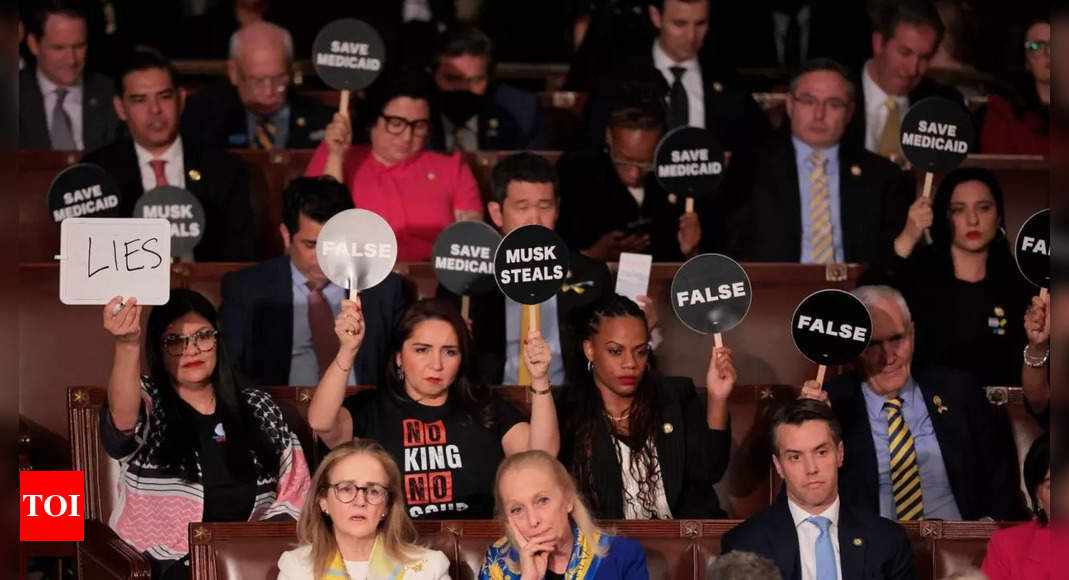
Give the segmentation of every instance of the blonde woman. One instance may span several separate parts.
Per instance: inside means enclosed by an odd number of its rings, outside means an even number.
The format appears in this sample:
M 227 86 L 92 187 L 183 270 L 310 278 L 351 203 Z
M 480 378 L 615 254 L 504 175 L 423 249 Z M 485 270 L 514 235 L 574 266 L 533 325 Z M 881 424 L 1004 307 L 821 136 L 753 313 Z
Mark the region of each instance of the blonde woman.
M 399 469 L 389 454 L 374 440 L 358 440 L 337 447 L 325 457 L 312 479 L 314 493 L 308 493 L 298 524 L 299 547 L 284 553 L 279 560 L 279 580 L 383 580 L 387 579 L 432 580 L 449 579 L 449 562 L 443 553 L 415 545 L 416 531 L 405 510 Z
M 565 578 L 572 580 L 645 580 L 649 578 L 643 549 L 636 540 L 608 535 L 597 527 L 577 491 L 574 481 L 559 461 L 543 451 L 533 450 L 511 455 L 503 461 L 497 472 L 495 483 L 496 512 L 505 525 L 506 535 L 491 545 L 479 575 L 480 580 L 536 580 Z

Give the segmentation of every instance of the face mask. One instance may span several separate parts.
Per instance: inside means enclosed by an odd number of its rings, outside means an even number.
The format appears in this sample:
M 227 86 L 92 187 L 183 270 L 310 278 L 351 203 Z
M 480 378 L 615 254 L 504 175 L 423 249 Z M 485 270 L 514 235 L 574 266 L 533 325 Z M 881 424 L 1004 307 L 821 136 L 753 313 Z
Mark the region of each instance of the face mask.
M 439 104 L 443 115 L 457 126 L 463 125 L 470 119 L 478 114 L 483 109 L 483 96 L 467 91 L 441 91 L 439 95 Z

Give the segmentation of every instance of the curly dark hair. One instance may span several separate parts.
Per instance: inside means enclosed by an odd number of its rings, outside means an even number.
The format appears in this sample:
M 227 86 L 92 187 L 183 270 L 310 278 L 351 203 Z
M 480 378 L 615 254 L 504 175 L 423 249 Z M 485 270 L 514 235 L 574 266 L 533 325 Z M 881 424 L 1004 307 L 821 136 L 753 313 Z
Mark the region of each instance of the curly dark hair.
M 588 499 L 595 512 L 599 511 L 599 503 L 592 445 L 596 431 L 604 429 L 631 449 L 630 464 L 625 466 L 617 446 L 617 462 L 634 477 L 639 487 L 637 495 L 631 498 L 625 490 L 624 500 L 636 503 L 644 513 L 656 514 L 656 499 L 654 491 L 661 476 L 658 462 L 654 461 L 656 429 L 660 422 L 657 400 L 657 378 L 652 368 L 645 369 L 635 391 L 626 425 L 615 425 L 609 419 L 592 373 L 585 369 L 569 368 L 568 387 L 564 393 L 561 407 L 571 409 L 561 427 L 562 432 L 572 434 L 571 461 L 569 467 L 584 497 Z M 645 315 L 636 303 L 623 296 L 612 294 L 588 307 L 582 314 L 583 323 L 577 328 L 578 342 L 593 341 L 607 319 L 631 317 L 640 320 L 646 329 Z M 586 360 L 582 355 L 575 360 Z

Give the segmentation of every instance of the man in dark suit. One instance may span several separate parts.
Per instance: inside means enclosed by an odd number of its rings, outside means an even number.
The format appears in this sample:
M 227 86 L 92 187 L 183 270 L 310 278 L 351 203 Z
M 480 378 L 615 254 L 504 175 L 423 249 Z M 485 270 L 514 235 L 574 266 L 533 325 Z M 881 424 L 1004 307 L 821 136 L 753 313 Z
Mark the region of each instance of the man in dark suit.
M 853 112 L 856 91 L 844 68 L 827 58 L 806 62 L 791 83 L 786 105 L 790 132 L 780 131 L 756 149 L 752 155 L 733 158 L 725 188 L 728 225 L 728 253 L 740 260 L 815 263 L 869 262 L 889 247 L 905 219 L 914 196 L 912 178 L 891 162 L 840 139 Z
M 574 151 L 563 154 L 556 165 L 560 177 L 561 205 L 558 232 L 571 247 L 602 261 L 617 261 L 621 252 L 650 253 L 656 262 L 680 262 L 697 254 L 703 236 L 697 213 L 684 213 L 684 199 L 667 193 L 659 184 L 652 171 L 655 149 L 664 133 L 664 108 L 655 88 L 645 85 L 621 87 L 616 102 L 611 108 L 604 144 L 596 149 Z
M 658 33 L 651 46 L 637 53 L 620 55 L 608 65 L 606 73 L 597 81 L 591 95 L 587 113 L 590 137 L 595 144 L 601 142 L 608 115 L 608 106 L 619 85 L 629 80 L 653 84 L 658 87 L 667 104 L 667 129 L 688 125 L 707 128 L 715 132 L 727 149 L 736 153 L 747 151 L 768 132 L 768 122 L 751 95 L 750 90 L 731 68 L 699 56 L 709 25 L 709 0 L 660 0 L 650 3 L 649 16 Z
M 823 393 L 816 381 L 808 381 L 801 395 L 827 401 L 841 422 L 847 453 L 840 472 L 841 490 L 846 503 L 867 512 L 898 520 L 915 519 L 973 520 L 988 517 L 998 520 L 1025 520 L 1011 431 L 1005 416 L 995 415 L 975 377 L 943 367 L 912 368 L 914 329 L 907 304 L 898 291 L 886 286 L 861 286 L 853 292 L 869 309 L 873 324 L 870 346 L 859 359 L 858 370 L 826 382 Z
M 878 578 L 893 580 L 918 578 L 912 548 L 904 530 L 893 522 L 852 506 L 840 498 L 838 471 L 844 460 L 844 443 L 839 423 L 829 408 L 819 402 L 802 398 L 777 409 L 773 417 L 770 432 L 774 466 L 784 481 L 784 489 L 772 505 L 737 526 L 724 535 L 721 542 L 722 554 L 735 550 L 753 552 L 772 559 L 785 580 L 808 580 Z
M 432 64 L 434 79 L 439 92 L 437 106 L 441 114 L 429 137 L 428 148 L 447 151 L 504 150 L 537 149 L 544 148 L 540 106 L 538 95 L 492 80 L 493 43 L 482 31 L 466 25 L 458 25 L 446 33 Z
M 942 38 L 945 29 L 938 12 L 929 0 L 902 0 L 887 3 L 881 13 L 877 28 L 872 35 L 873 58 L 866 62 L 855 82 L 860 86 L 857 113 L 847 129 L 844 142 L 852 146 L 861 146 L 868 150 L 896 160 L 902 160 L 899 142 L 900 124 L 910 106 L 925 98 L 936 96 L 963 103 L 962 94 L 952 87 L 938 83 L 925 75 Z
M 553 230 L 558 216 L 559 202 L 556 173 L 550 163 L 542 157 L 529 152 L 515 153 L 500 161 L 492 171 L 492 197 L 486 206 L 492 221 L 504 235 L 521 226 L 537 224 Z M 587 257 L 573 249 L 569 257 L 569 270 L 561 290 L 553 297 L 541 305 L 541 331 L 553 352 L 549 373 L 551 384 L 561 385 L 564 381 L 565 369 L 581 357 L 574 333 L 572 315 L 577 309 L 590 304 L 613 290 L 610 271 L 604 263 Z M 487 296 L 474 298 L 471 302 L 469 315 L 479 358 L 478 365 L 481 380 L 489 384 L 517 384 L 519 375 L 521 338 L 521 305 L 495 292 Z M 461 300 L 440 286 L 438 294 L 457 303 Z
M 260 22 L 238 29 L 231 38 L 230 55 L 227 65 L 229 84 L 210 89 L 191 98 L 182 119 L 183 133 L 193 137 L 201 148 L 307 149 L 316 147 L 323 138 L 325 126 L 330 123 L 333 113 L 331 108 L 288 90 L 292 74 L 293 45 L 289 32 L 273 23 Z
M 111 105 L 113 95 L 112 82 L 103 76 L 85 69 L 88 40 L 86 15 L 73 4 L 60 0 L 44 0 L 27 21 L 26 45 L 35 59 L 35 65 L 21 71 L 19 77 L 19 147 L 25 149 L 38 149 L 90 151 L 110 142 L 116 137 L 120 123 Z
M 116 81 L 116 95 L 113 100 L 114 110 L 127 125 L 131 137 L 119 139 L 85 156 L 83 161 L 100 165 L 114 177 L 121 191 L 120 216 L 131 217 L 136 200 L 146 191 L 165 185 L 185 188 L 199 199 L 204 208 L 206 220 L 204 234 L 194 251 L 196 261 L 244 261 L 253 259 L 255 232 L 247 177 L 241 160 L 231 153 L 201 149 L 195 142 L 184 140 L 177 129 L 183 102 L 183 93 L 175 85 L 173 67 L 163 56 L 151 49 L 142 49 L 132 53 Z
M 282 223 L 278 226 L 287 254 L 223 276 L 221 315 L 225 338 L 233 360 L 246 375 L 261 385 L 315 385 L 338 351 L 338 342 L 334 332 L 334 320 L 348 291 L 331 283 L 319 267 L 316 252 L 316 241 L 323 224 L 337 213 L 353 207 L 351 195 L 344 185 L 329 177 L 301 177 L 292 181 L 283 193 Z M 381 284 L 359 293 L 367 329 L 366 337 L 352 365 L 348 384 L 377 385 L 387 355 L 388 343 L 406 303 L 402 279 L 392 272 Z

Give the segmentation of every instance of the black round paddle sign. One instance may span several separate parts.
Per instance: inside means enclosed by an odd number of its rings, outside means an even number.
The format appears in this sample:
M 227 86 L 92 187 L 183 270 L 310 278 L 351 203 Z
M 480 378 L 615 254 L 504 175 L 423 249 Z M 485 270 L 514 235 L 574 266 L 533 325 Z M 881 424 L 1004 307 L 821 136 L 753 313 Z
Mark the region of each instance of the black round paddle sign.
M 63 170 L 53 180 L 48 191 L 48 203 L 51 216 L 56 224 L 69 217 L 119 217 L 119 209 L 121 193 L 114 179 L 102 168 L 94 164 L 80 163 Z
M 679 127 L 665 134 L 658 145 L 655 154 L 655 174 L 660 184 L 668 193 L 686 197 L 699 198 L 710 195 L 717 189 L 723 177 L 725 166 L 725 154 L 722 146 L 711 130 L 695 127 Z
M 202 205 L 198 198 L 187 190 L 173 186 L 161 186 L 144 193 L 136 202 L 133 213 L 134 218 L 158 218 L 167 219 L 171 225 L 171 257 L 188 257 L 203 237 L 206 224 L 206 216 Z
M 514 230 L 503 238 L 496 251 L 494 258 L 495 274 L 498 286 L 504 295 L 518 303 L 532 305 L 544 302 L 556 294 L 566 280 L 569 264 L 569 251 L 565 243 L 554 231 L 539 225 L 527 225 Z
M 1015 255 L 1019 270 L 1026 279 L 1035 286 L 1046 288 L 1050 287 L 1051 224 L 1051 209 L 1045 209 L 1034 214 L 1024 223 L 1019 232 L 1015 244 Z
M 864 304 L 850 293 L 835 289 L 826 289 L 814 293 L 803 300 L 795 310 L 791 324 L 792 337 L 798 350 L 809 360 L 819 365 L 840 365 L 853 361 L 865 351 L 871 339 L 872 324 L 870 315 Z
M 494 290 L 496 286 L 494 275 L 494 258 L 496 250 L 502 239 L 500 235 L 494 228 L 482 222 L 470 221 L 462 221 L 453 224 L 443 230 L 436 240 L 432 249 L 432 259 L 434 272 L 440 284 L 455 294 L 465 296 L 485 294 Z
M 945 172 L 955 169 L 966 157 L 975 136 L 971 116 L 962 103 L 936 97 L 931 97 L 919 101 L 909 109 L 901 125 L 900 142 L 903 154 L 912 165 L 925 172 Z
M 386 221 L 376 213 L 361 209 L 348 209 L 334 215 L 323 226 L 316 240 L 316 255 L 320 267 L 329 280 L 336 285 L 352 290 L 362 291 L 381 283 L 393 269 L 397 258 L 397 243 L 394 231 Z
M 318 34 L 313 45 L 312 61 L 319 77 L 329 86 L 338 90 L 360 90 L 372 84 L 385 66 L 385 46 L 379 34 L 368 24 L 360 20 L 348 18 L 336 20 L 326 25 Z
M 671 296 L 673 309 L 677 317 L 689 328 L 700 333 L 720 333 L 729 331 L 740 323 L 746 315 L 752 302 L 751 284 L 745 271 L 740 264 L 728 257 L 720 254 L 703 254 L 690 259 L 677 270 L 671 285 Z

